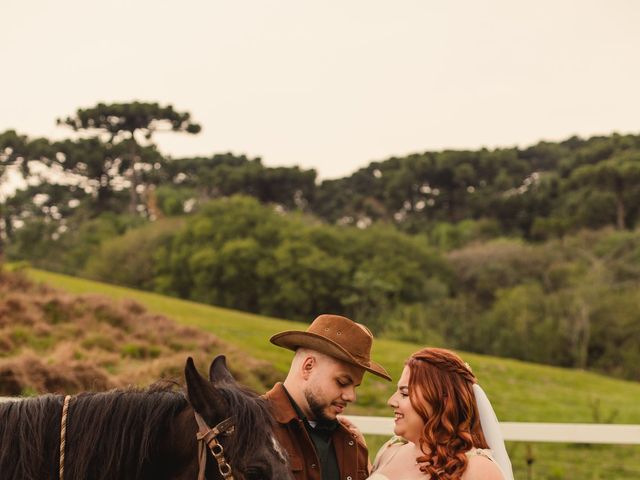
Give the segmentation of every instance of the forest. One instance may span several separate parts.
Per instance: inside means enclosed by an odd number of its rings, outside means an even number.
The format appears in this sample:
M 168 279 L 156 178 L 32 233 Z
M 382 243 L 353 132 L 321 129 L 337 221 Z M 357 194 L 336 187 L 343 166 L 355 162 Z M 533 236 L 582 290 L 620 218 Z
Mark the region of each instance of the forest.
M 68 140 L 36 139 L 12 130 L 0 133 L 0 252 L 5 262 L 24 262 L 43 269 L 139 288 L 205 303 L 294 320 L 310 321 L 318 312 L 343 313 L 366 324 L 381 336 L 560 366 L 586 369 L 640 381 L 640 135 L 610 135 L 539 143 L 526 147 L 416 153 L 374 162 L 344 178 L 319 181 L 316 172 L 295 167 L 267 167 L 260 159 L 232 153 L 216 153 L 208 157 L 172 158 L 158 150 L 153 137 L 162 129 L 189 136 L 201 130 L 188 113 L 154 103 L 97 104 L 56 120 L 70 129 Z M 17 175 L 25 179 L 26 187 L 13 191 L 8 188 Z

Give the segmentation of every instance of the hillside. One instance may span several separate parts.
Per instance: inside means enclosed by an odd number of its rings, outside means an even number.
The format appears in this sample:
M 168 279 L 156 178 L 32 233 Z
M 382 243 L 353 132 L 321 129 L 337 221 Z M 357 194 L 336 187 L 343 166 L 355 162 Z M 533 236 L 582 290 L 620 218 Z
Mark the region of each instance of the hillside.
M 462 356 L 470 363 L 491 399 L 500 419 L 506 421 L 551 422 L 587 422 L 640 423 L 640 383 L 623 381 L 587 372 L 530 364 L 523 362 L 461 352 Z M 267 340 L 270 335 L 278 331 L 294 328 L 306 328 L 303 324 L 249 314 L 171 298 L 38 270 L 28 270 L 29 277 L 75 295 L 98 294 L 117 300 L 134 299 L 152 314 L 161 314 L 176 320 L 179 324 L 211 333 L 223 343 L 223 347 L 271 364 L 283 379 L 290 357 L 290 352 L 272 346 Z M 640 446 L 598 446 L 514 443 L 509 446 L 516 472 L 516 478 L 527 476 L 526 458 L 533 458 L 532 478 L 557 479 L 563 478 L 632 479 L 640 476 Z M 350 409 L 352 414 L 389 415 L 385 403 L 393 388 L 393 384 L 380 382 L 366 375 L 356 404 Z M 379 339 L 374 346 L 374 357 L 387 367 L 394 379 L 399 376 L 403 360 L 420 345 Z M 244 357 L 230 358 L 231 369 L 247 364 Z M 368 442 L 374 452 L 381 443 L 382 438 L 370 437 Z
M 594 414 L 594 403 L 599 402 L 601 412 L 611 413 L 617 411 L 615 423 L 640 423 L 640 404 L 636 400 L 640 395 L 640 383 L 623 381 L 587 372 L 545 366 L 462 352 L 463 356 L 472 366 L 494 403 L 498 416 L 505 421 L 592 422 Z M 156 312 L 171 318 L 182 324 L 208 331 L 227 344 L 250 353 L 255 357 L 271 362 L 283 376 L 291 358 L 288 351 L 275 347 L 268 342 L 269 336 L 279 331 L 295 328 L 304 329 L 304 324 L 250 314 L 177 299 L 38 270 L 29 270 L 29 277 L 75 294 L 98 293 L 118 300 L 133 298 L 151 312 Z M 374 358 L 387 367 L 393 378 L 399 377 L 403 360 L 421 346 L 405 342 L 378 339 L 374 345 Z M 386 396 L 394 386 L 366 377 L 355 409 L 360 413 L 387 414 Z
M 134 384 L 145 385 L 159 379 L 181 381 L 186 356 L 193 356 L 201 366 L 206 367 L 213 356 L 223 352 L 229 356 L 239 379 L 255 388 L 263 388 L 276 378 L 274 369 L 267 362 L 255 360 L 222 341 L 214 335 L 189 326 L 177 324 L 163 315 L 152 313 L 139 303 L 130 299 L 114 302 L 108 297 L 95 294 L 79 295 L 60 291 L 45 285 L 37 285 L 23 276 L 0 271 L 0 396 L 27 395 L 46 392 L 73 393 L 88 390 L 102 390 Z

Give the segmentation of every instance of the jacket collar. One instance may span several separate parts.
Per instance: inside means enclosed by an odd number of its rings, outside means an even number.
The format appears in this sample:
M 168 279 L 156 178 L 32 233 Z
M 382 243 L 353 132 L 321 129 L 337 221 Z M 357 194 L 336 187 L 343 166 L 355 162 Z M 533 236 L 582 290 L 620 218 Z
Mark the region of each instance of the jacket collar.
M 272 404 L 272 412 L 273 416 L 278 423 L 285 424 L 299 418 L 282 383 L 279 382 L 269 391 L 265 394 L 265 398 Z

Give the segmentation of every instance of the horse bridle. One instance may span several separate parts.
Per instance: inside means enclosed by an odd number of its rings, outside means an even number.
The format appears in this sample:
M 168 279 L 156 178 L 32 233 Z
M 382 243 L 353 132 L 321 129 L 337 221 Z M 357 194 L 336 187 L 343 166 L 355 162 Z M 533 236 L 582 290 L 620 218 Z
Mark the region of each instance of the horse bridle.
M 218 470 L 224 480 L 234 480 L 231 466 L 226 460 L 224 454 L 224 449 L 217 437 L 221 435 L 226 435 L 233 432 L 234 426 L 232 417 L 227 418 L 212 428 L 210 428 L 200 414 L 194 410 L 194 416 L 199 428 L 196 436 L 198 443 L 199 471 L 198 480 L 205 480 L 207 449 L 211 452 L 217 462 Z

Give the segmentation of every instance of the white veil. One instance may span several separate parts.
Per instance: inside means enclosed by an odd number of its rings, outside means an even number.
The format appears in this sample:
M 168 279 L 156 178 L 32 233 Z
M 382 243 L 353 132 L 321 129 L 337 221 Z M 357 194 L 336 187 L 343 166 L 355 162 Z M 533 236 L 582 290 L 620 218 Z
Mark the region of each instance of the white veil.
M 475 382 L 473 389 L 478 409 L 483 432 L 494 458 L 500 467 L 505 476 L 505 480 L 514 480 L 511 462 L 506 449 L 502 433 L 496 415 L 488 398 L 482 388 Z

